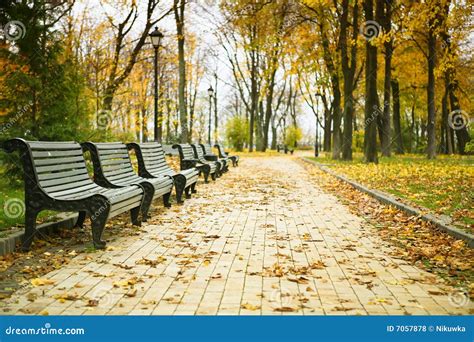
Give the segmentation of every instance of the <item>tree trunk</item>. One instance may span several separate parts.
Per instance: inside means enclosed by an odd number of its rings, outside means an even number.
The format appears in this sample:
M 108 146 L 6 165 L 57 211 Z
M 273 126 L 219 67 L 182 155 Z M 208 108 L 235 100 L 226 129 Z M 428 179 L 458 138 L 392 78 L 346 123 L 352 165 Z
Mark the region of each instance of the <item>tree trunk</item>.
M 365 161 L 368 162 L 378 163 L 377 146 L 377 122 L 378 110 L 377 105 L 378 101 L 377 90 L 377 50 L 376 46 L 372 45 L 369 39 L 366 42 L 366 72 L 365 76 L 366 82 L 365 123 L 364 148 Z M 364 9 L 366 22 L 373 20 L 373 0 L 364 0 Z
M 409 152 L 411 153 L 414 151 L 415 141 L 417 142 L 416 134 L 415 128 L 416 130 L 415 121 L 415 113 L 416 99 L 414 99 L 411 110 L 411 118 L 410 135 L 410 139 Z
M 436 119 L 435 96 L 435 77 L 434 72 L 436 64 L 436 41 L 434 24 L 430 20 L 430 25 L 428 35 L 428 54 L 427 58 L 428 64 L 428 74 L 427 97 L 428 104 L 427 137 L 428 143 L 426 152 L 428 159 L 434 159 L 436 156 L 436 136 L 435 127 Z
M 455 94 L 458 87 L 458 84 L 456 78 L 456 69 L 451 65 L 445 72 L 445 95 L 443 98 L 443 109 L 446 113 L 443 110 L 443 119 L 446 124 L 442 126 L 446 128 L 446 134 L 445 136 L 448 153 L 454 153 L 454 131 L 455 133 L 457 138 L 459 154 L 465 154 L 465 146 L 470 140 L 470 136 L 467 127 L 468 122 L 463 121 L 469 119 L 467 115 L 463 116 L 463 113 L 460 109 L 458 98 Z M 452 51 L 450 36 L 445 30 L 441 34 L 445 47 L 447 55 L 452 55 Z M 461 118 L 460 125 L 455 125 L 456 131 L 453 130 L 449 124 L 448 120 L 452 120 L 457 115 L 459 120 Z M 449 113 L 448 104 L 448 98 L 451 106 L 451 113 Z M 445 6 L 449 6 L 448 2 Z M 454 122 L 451 123 L 453 126 Z
M 385 52 L 384 85 L 384 100 L 382 121 L 383 123 L 383 138 L 381 142 L 381 151 L 383 156 L 391 157 L 391 114 L 390 110 L 391 90 L 391 65 L 393 50 L 393 45 L 392 38 L 384 43 Z M 391 12 L 392 0 L 381 0 L 378 5 L 382 7 L 385 3 L 385 12 L 383 20 L 383 26 L 386 34 L 390 32 L 391 28 Z
M 218 143 L 217 142 L 219 141 L 218 130 L 218 111 L 217 107 L 218 101 L 217 97 L 218 91 L 218 79 L 217 74 L 214 74 L 215 79 L 214 98 L 214 142 Z
M 272 150 L 276 150 L 277 146 L 277 128 L 276 126 L 272 126 L 272 135 L 271 148 Z
M 158 96 L 158 104 L 157 131 L 157 139 L 161 144 L 163 140 L 163 107 L 162 103 L 164 99 L 164 86 L 163 73 L 160 77 L 158 87 L 159 87 Z
M 353 9 L 352 28 L 353 26 L 352 39 L 354 41 L 351 50 L 350 64 L 347 48 L 348 8 L 349 0 L 343 0 L 343 12 L 341 18 L 341 29 L 340 33 L 341 43 L 341 61 L 344 80 L 344 111 L 343 115 L 344 119 L 344 125 L 342 149 L 342 158 L 345 160 L 352 160 L 353 119 L 354 109 L 354 101 L 353 96 L 355 71 L 356 67 L 357 43 L 357 37 L 359 33 L 358 26 L 358 2 L 354 3 Z
M 333 128 L 332 135 L 333 133 L 333 142 L 332 159 L 340 159 L 342 143 L 341 120 L 341 94 L 338 86 L 333 89 L 334 92 L 333 97 Z
M 324 125 L 324 144 L 323 148 L 325 152 L 330 152 L 331 150 L 331 132 L 332 120 L 331 111 L 327 104 L 327 100 L 326 102 L 325 97 L 323 94 L 323 101 L 325 109 L 324 110 L 324 120 L 325 124 Z
M 184 47 L 185 43 L 184 22 L 184 15 L 186 0 L 174 0 L 174 11 L 177 31 L 178 51 L 178 72 L 179 76 L 178 89 L 179 116 L 181 129 L 180 140 L 181 143 L 189 143 L 188 130 L 188 124 L 186 100 L 186 71 L 185 52 Z
M 391 81 L 392 92 L 393 110 L 393 122 L 395 138 L 396 150 L 396 154 L 404 154 L 403 141 L 402 131 L 401 127 L 400 104 L 400 96 L 399 83 L 397 79 L 392 78 Z
M 327 35 L 327 30 L 323 23 L 320 23 L 319 27 L 322 38 L 323 56 L 326 66 L 330 75 L 331 84 L 333 96 L 332 107 L 332 120 L 333 128 L 332 132 L 333 140 L 333 146 L 332 159 L 339 159 L 341 151 L 341 107 L 341 96 L 338 71 L 336 69 L 330 49 L 329 42 Z
M 265 152 L 268 146 L 269 131 L 271 119 L 272 119 L 273 111 L 273 101 L 275 81 L 276 71 L 275 69 L 272 74 L 270 83 L 266 99 L 266 101 L 265 118 L 263 130 L 263 142 L 262 151 Z
M 142 110 L 142 123 L 143 141 L 148 143 L 149 137 L 147 122 L 148 118 L 147 115 L 147 111 L 144 107 Z
M 457 86 L 456 82 L 451 81 L 449 89 L 449 95 L 451 108 L 453 117 L 454 121 L 453 124 L 456 129 L 454 131 L 456 135 L 458 146 L 458 150 L 460 154 L 465 154 L 465 146 L 470 140 L 470 136 L 467 127 L 468 122 L 465 120 L 469 120 L 468 116 L 463 114 L 463 113 L 460 109 L 459 102 L 457 97 L 454 92 L 454 90 Z M 455 120 L 461 118 L 460 125 L 455 125 L 459 122 Z
M 257 78 L 256 80 L 257 74 L 257 69 L 255 57 L 255 51 L 253 51 L 251 55 L 251 64 L 252 62 L 251 71 L 251 110 L 249 114 L 250 115 L 249 126 L 249 152 L 253 152 L 254 142 L 254 136 L 255 120 L 257 113 L 258 109 Z

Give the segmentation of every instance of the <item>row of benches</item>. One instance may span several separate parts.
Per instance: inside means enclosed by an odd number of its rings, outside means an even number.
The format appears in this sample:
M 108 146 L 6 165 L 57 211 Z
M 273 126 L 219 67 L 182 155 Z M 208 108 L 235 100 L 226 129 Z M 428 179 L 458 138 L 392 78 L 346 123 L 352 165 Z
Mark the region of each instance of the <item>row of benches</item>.
M 286 145 L 277 145 L 277 152 L 284 153 L 284 154 L 288 154 L 289 151 L 291 155 L 292 153 L 293 155 L 294 149 L 291 149 Z
M 238 165 L 238 157 L 228 155 L 220 144 L 216 145 L 218 155 L 213 154 L 210 145 L 192 144 L 179 144 L 172 147 L 179 150 L 182 171 L 176 172 L 167 164 L 162 145 L 158 143 L 132 143 L 128 144 L 116 143 L 101 143 L 49 142 L 27 141 L 19 138 L 5 141 L 3 148 L 10 153 L 19 150 L 23 168 L 25 188 L 25 232 L 22 244 L 23 251 L 28 251 L 36 233 L 36 218 L 40 211 L 49 210 L 64 212 L 79 212 L 76 226 L 82 227 L 87 216 L 91 219 L 93 244 L 97 248 L 104 248 L 106 243 L 101 237 L 108 219 L 130 210 L 132 224 L 139 226 L 147 220 L 149 209 L 154 199 L 162 197 L 165 206 L 169 207 L 172 188 L 175 187 L 177 202 L 181 204 L 183 193 L 188 199 L 196 190 L 196 185 L 199 175 L 204 174 L 206 183 L 210 174 L 214 180 L 228 170 L 229 164 Z M 90 178 L 83 152 L 90 152 L 94 174 L 93 180 Z M 136 153 L 138 164 L 138 174 L 134 171 L 129 153 L 132 149 Z

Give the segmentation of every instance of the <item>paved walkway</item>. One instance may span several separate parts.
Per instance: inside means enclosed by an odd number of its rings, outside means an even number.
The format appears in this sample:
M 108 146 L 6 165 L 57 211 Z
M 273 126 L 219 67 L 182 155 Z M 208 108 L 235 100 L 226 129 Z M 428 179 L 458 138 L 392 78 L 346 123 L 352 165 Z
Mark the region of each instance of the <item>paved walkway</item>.
M 332 195 L 325 193 L 312 181 L 295 157 L 244 158 L 239 166 L 214 183 L 199 186 L 197 195 L 182 206 L 175 206 L 164 214 L 156 217 L 136 235 L 119 238 L 109 244 L 108 250 L 76 255 L 69 264 L 20 290 L 6 302 L 7 314 L 66 314 L 70 315 L 93 314 L 185 315 L 246 314 L 348 315 L 361 314 L 428 314 L 467 313 L 472 306 L 456 307 L 440 279 L 392 256 L 389 247 L 377 235 L 374 228 L 365 226 L 363 219 L 354 215 Z

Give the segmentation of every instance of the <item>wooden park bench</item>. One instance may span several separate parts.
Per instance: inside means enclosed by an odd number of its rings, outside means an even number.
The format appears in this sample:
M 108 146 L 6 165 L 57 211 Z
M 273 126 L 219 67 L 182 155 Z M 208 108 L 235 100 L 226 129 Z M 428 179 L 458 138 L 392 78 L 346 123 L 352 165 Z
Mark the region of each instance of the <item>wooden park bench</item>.
M 216 180 L 218 169 L 217 163 L 213 162 L 202 162 L 196 157 L 193 149 L 190 144 L 175 144 L 172 148 L 179 150 L 180 162 L 180 169 L 185 170 L 195 168 L 199 169 L 199 172 L 204 174 L 205 182 L 208 183 L 209 176 L 211 176 L 212 180 Z
M 222 165 L 222 171 L 226 173 L 229 169 L 230 163 L 232 162 L 230 158 L 221 158 L 215 154 L 214 154 L 210 145 L 208 144 L 199 144 L 204 154 L 205 159 L 207 160 L 220 162 Z
M 182 195 L 185 194 L 186 198 L 191 198 L 191 193 L 196 193 L 196 184 L 198 179 L 199 171 L 195 168 L 186 169 L 179 172 L 174 171 L 166 162 L 164 150 L 161 144 L 154 142 L 148 143 L 131 143 L 127 144 L 128 150 L 134 150 L 138 161 L 138 172 L 141 177 L 148 178 L 152 178 L 173 177 L 176 191 L 177 202 L 182 204 Z
M 222 144 L 218 143 L 214 145 L 217 148 L 218 152 L 220 158 L 226 158 L 231 159 L 234 167 L 238 166 L 239 158 L 239 156 L 230 156 L 227 151 L 226 153 L 224 146 Z
M 215 160 L 209 160 L 215 158 L 206 158 L 204 154 L 204 152 L 200 144 L 190 144 L 194 152 L 195 158 L 199 160 L 202 163 L 206 163 L 212 165 L 216 164 L 216 175 L 217 177 L 221 177 L 224 171 L 224 165 L 222 162 Z
M 173 180 L 172 176 L 159 178 L 144 178 L 137 175 L 134 171 L 126 145 L 121 143 L 98 143 L 86 142 L 81 144 L 84 151 L 90 152 L 94 170 L 94 179 L 96 183 L 104 187 L 113 188 L 120 188 L 136 184 L 140 184 L 145 190 L 146 200 L 151 202 L 155 199 L 162 196 L 165 207 L 170 207 L 170 197 L 173 185 Z M 146 221 L 147 217 L 145 214 L 142 219 Z
M 289 149 L 287 145 L 277 145 L 277 151 L 281 153 L 288 154 L 289 151 L 291 155 L 292 154 L 294 153 L 294 149 Z
M 90 217 L 92 225 L 92 237 L 95 248 L 104 248 L 106 244 L 102 239 L 103 230 L 108 219 L 130 210 L 132 223 L 137 226 L 141 224 L 139 217 L 140 212 L 147 213 L 150 205 L 145 199 L 145 192 L 143 187 L 135 184 L 118 189 L 107 189 L 96 184 L 89 177 L 81 146 L 74 142 L 49 142 L 27 141 L 20 139 L 12 139 L 4 143 L 4 148 L 7 152 L 20 151 L 20 155 L 23 166 L 25 189 L 25 232 L 22 244 L 22 250 L 28 251 L 37 232 L 36 227 L 36 217 L 42 210 L 50 210 L 62 212 L 80 212 L 76 226 L 82 226 L 86 217 Z

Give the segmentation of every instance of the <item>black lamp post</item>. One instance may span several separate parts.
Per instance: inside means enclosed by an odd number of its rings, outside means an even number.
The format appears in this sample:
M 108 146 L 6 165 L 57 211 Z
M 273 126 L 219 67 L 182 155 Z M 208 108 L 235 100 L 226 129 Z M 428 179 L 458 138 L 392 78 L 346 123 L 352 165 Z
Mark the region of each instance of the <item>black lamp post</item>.
M 157 27 L 155 27 L 155 30 L 149 34 L 150 39 L 155 51 L 154 60 L 154 77 L 155 81 L 154 88 L 154 140 L 158 143 L 161 139 L 161 135 L 159 131 L 159 125 L 158 110 L 158 50 L 161 45 L 161 41 L 164 35 L 159 31 Z
M 211 144 L 211 132 L 212 106 L 212 100 L 214 92 L 214 90 L 211 85 L 208 90 L 209 100 L 209 113 L 208 132 L 208 142 L 210 146 Z

